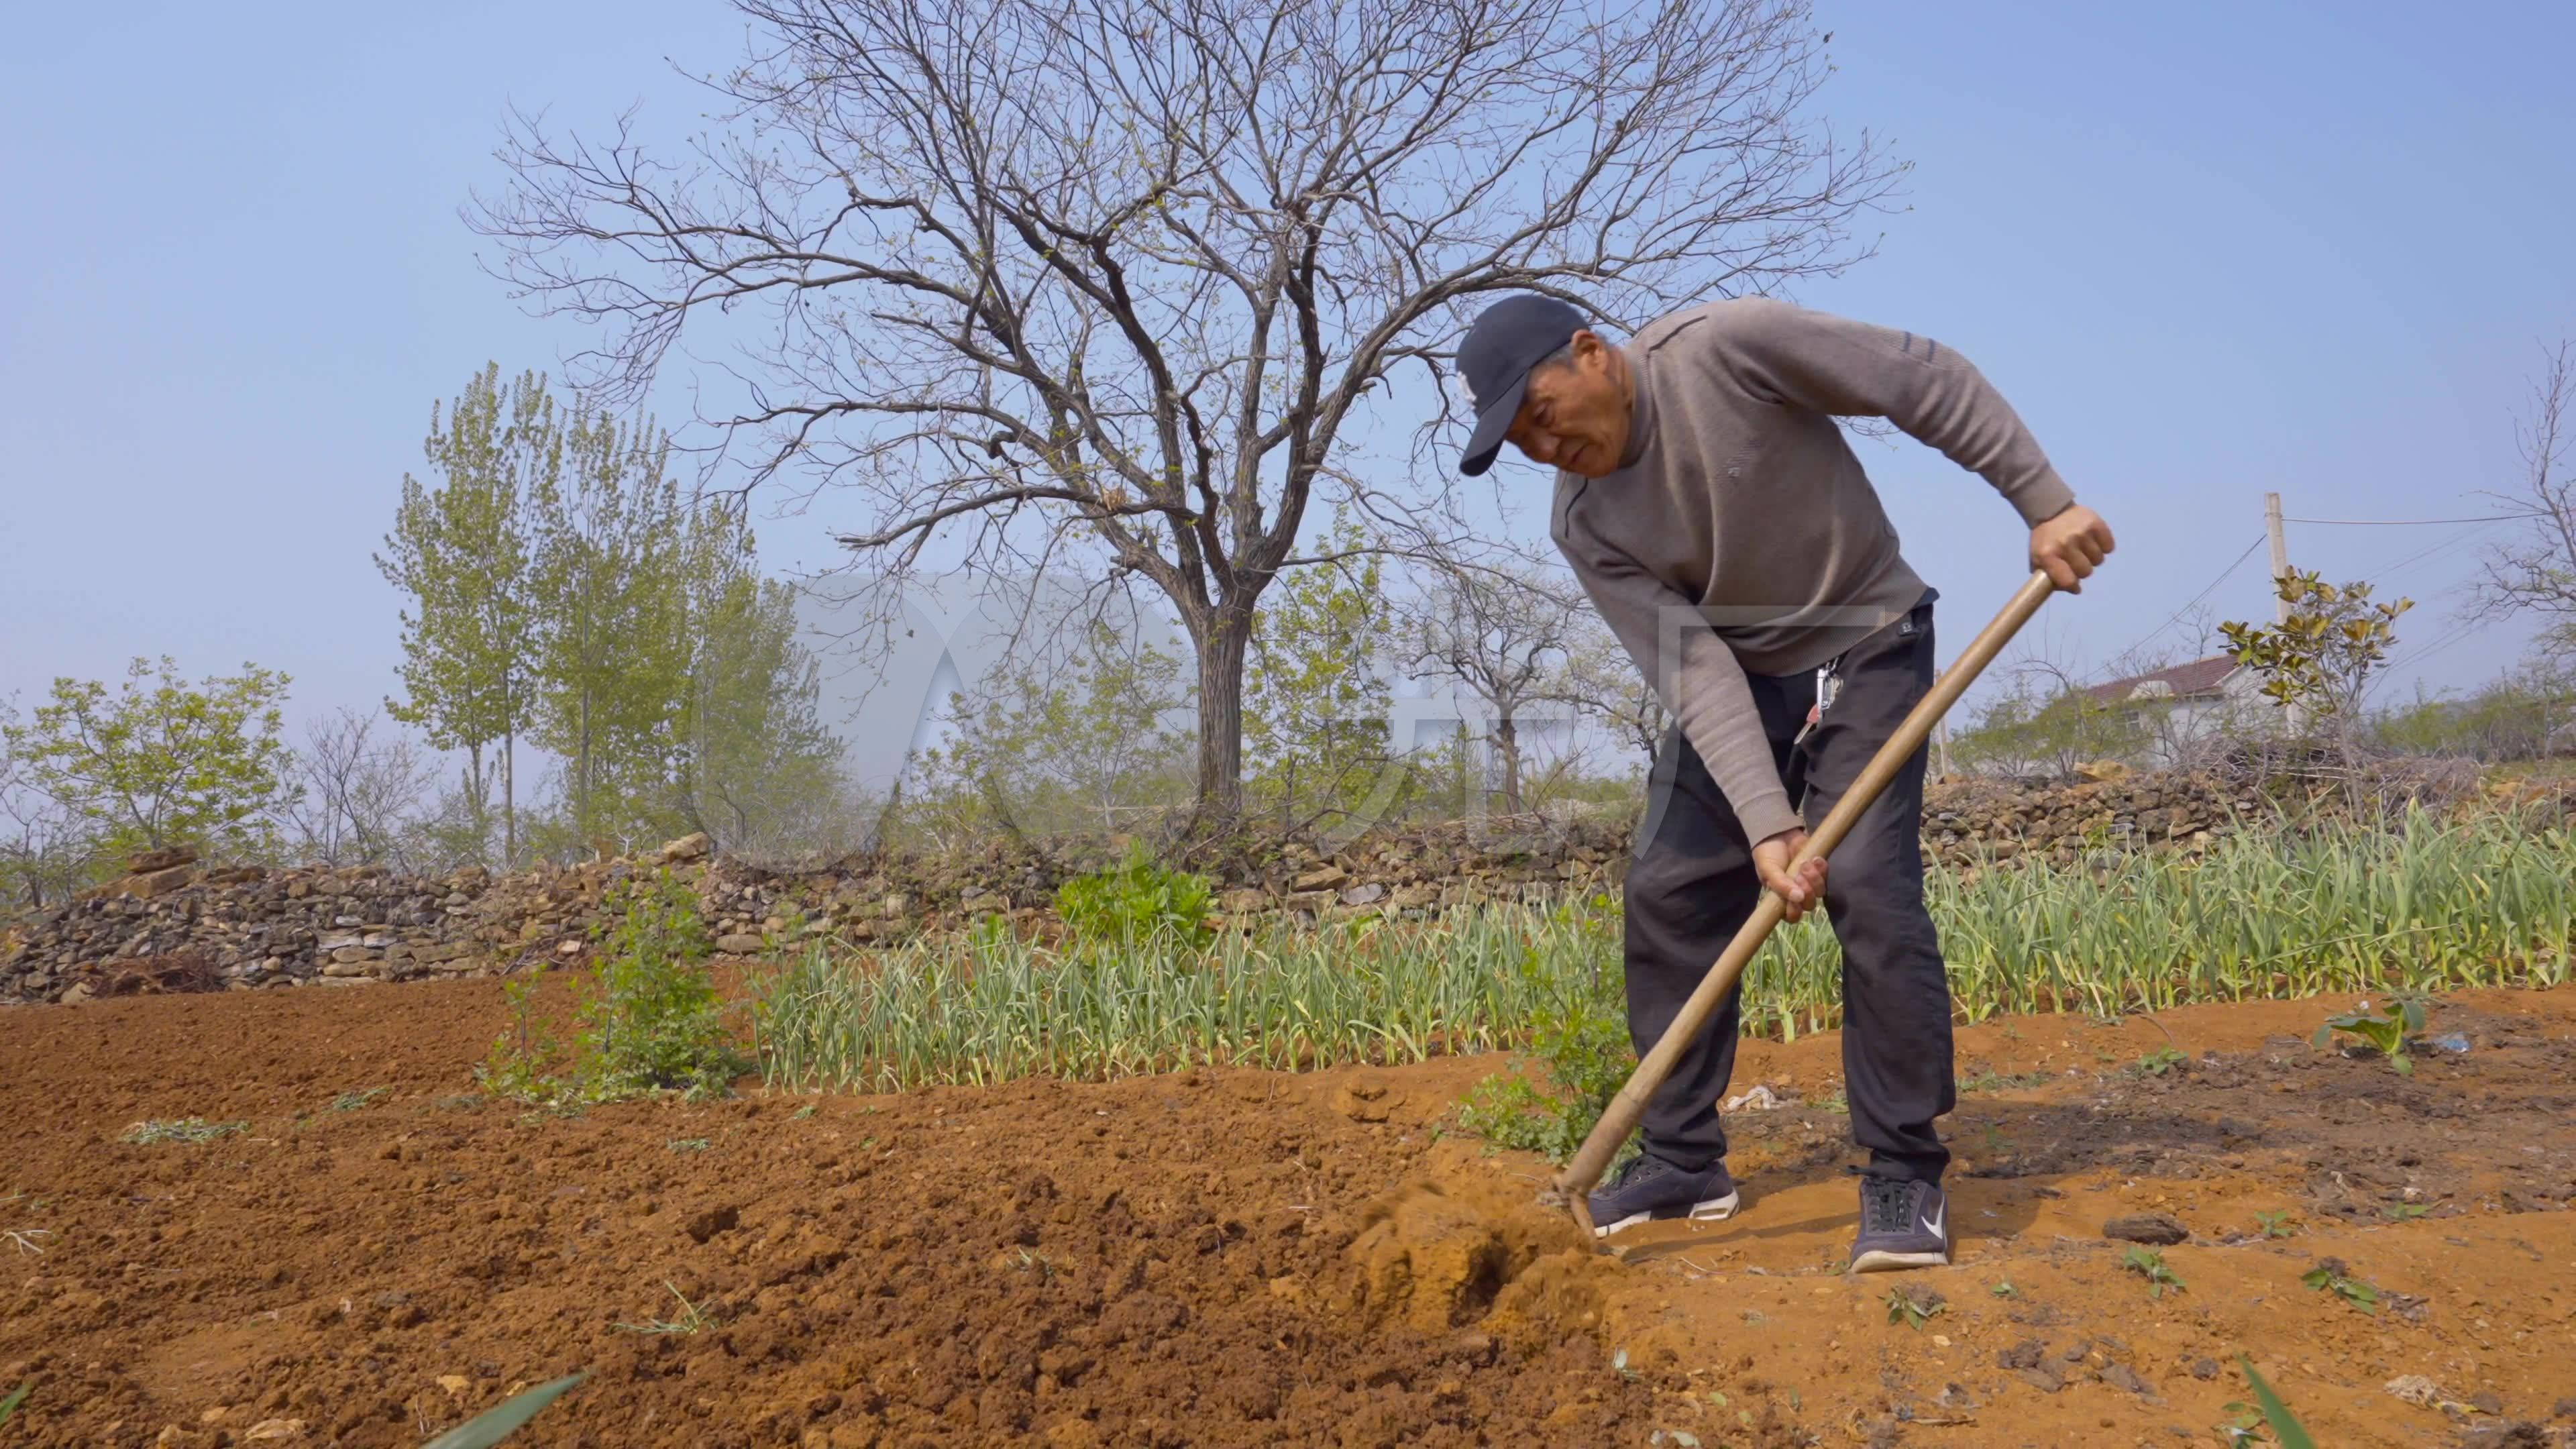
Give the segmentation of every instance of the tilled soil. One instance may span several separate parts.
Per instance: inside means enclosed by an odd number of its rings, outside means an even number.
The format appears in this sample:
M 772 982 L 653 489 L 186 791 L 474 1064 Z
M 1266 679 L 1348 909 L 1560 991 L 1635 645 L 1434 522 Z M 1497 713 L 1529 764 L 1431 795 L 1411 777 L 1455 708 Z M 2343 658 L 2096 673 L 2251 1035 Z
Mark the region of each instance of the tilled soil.
M 1735 1115 L 1741 1216 L 1622 1235 L 1624 1264 L 1589 1254 L 1535 1197 L 1547 1169 L 1440 1132 L 1449 1104 L 1498 1059 L 1309 1075 L 1207 1070 L 1108 1084 L 1033 1082 L 896 1095 L 627 1104 L 563 1118 L 476 1097 L 470 1072 L 502 1020 L 498 983 L 465 982 L 14 1007 L 0 1024 L 0 1387 L 35 1386 L 0 1445 L 412 1445 L 522 1386 L 583 1368 L 593 1376 L 512 1443 L 618 1446 L 1729 1444 L 2222 1445 L 2249 1352 L 2324 1444 L 2554 1444 L 2576 1439 L 2576 1123 L 2576 994 L 2459 993 L 2432 1020 L 2472 1049 L 2423 1054 L 2412 1077 L 2304 1041 L 2335 1001 L 2196 1008 L 2110 1026 L 2051 1016 L 1962 1029 L 1951 1269 L 1859 1280 L 1839 1273 L 1855 1204 L 1842 1116 L 1805 1104 Z M 1838 1041 L 1747 1045 L 1737 1083 L 1816 1103 L 1835 1094 Z M 2105 1221 L 2157 1212 L 2189 1236 L 2157 1250 L 2172 1284 L 2129 1268 Z M 202 1144 L 119 1142 L 131 1122 L 192 1117 L 250 1125 Z M 2369 1308 L 2301 1279 L 2320 1265 L 2381 1295 Z

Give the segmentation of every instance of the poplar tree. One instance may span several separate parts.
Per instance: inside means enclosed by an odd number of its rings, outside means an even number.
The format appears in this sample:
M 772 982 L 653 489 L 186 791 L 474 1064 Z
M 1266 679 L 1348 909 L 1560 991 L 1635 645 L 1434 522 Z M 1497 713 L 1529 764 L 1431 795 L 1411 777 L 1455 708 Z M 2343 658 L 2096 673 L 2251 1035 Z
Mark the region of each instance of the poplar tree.
M 487 365 L 443 411 L 436 404 L 424 452 L 437 481 L 433 486 L 405 474 L 393 529 L 375 560 L 384 577 L 411 597 L 401 616 L 404 659 L 398 670 L 408 698 L 386 701 L 387 712 L 398 721 L 423 727 L 433 747 L 467 753 L 467 785 L 481 829 L 488 785 L 486 750 L 492 748 L 502 791 L 503 865 L 515 864 L 518 848 L 514 746 L 531 721 L 538 620 L 534 616 L 527 508 L 532 493 L 550 485 L 562 465 L 563 423 L 542 375 L 527 372 L 505 386 L 495 363 Z
M 1370 552 L 1360 528 L 1338 515 L 1325 552 L 1338 558 L 1285 576 L 1256 621 L 1243 697 L 1251 784 L 1276 810 L 1281 824 L 1294 827 L 1346 808 L 1364 796 L 1390 760 L 1390 686 L 1376 646 L 1390 625 L 1379 554 Z
M 689 656 L 686 587 L 687 512 L 667 468 L 668 443 L 649 420 L 631 426 L 579 407 L 562 430 L 563 467 L 538 485 L 531 498 L 533 561 L 531 594 L 539 618 L 539 690 L 532 737 L 563 759 L 567 819 L 577 841 L 606 851 L 640 824 L 683 750 L 678 732 L 687 686 Z

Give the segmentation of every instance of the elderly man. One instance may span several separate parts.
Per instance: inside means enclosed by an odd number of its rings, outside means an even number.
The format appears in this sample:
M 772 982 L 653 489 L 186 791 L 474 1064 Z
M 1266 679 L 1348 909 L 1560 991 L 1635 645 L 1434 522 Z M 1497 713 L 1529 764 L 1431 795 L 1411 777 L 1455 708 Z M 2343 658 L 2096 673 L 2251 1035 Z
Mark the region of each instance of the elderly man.
M 1941 1178 L 1949 1158 L 1933 1122 L 1955 1106 L 1950 1004 L 1938 942 L 1925 906 L 1918 834 L 1925 761 L 1919 750 L 1833 856 L 1790 873 L 1808 819 L 1821 820 L 1935 678 L 1931 590 L 1906 562 L 1880 501 L 1835 419 L 1880 416 L 1990 482 L 2029 527 L 2031 560 L 2072 592 L 2114 546 L 2104 520 L 2078 504 L 2009 405 L 1963 357 L 1932 340 L 1756 298 L 1716 302 L 1659 318 L 1622 345 L 1605 340 L 1571 304 L 1519 294 L 1484 310 L 1458 350 L 1477 417 L 1460 469 L 1481 475 L 1504 442 L 1557 471 L 1551 533 L 1588 594 L 1676 721 L 1658 754 L 1625 888 L 1625 979 L 1631 1036 L 1641 1054 L 1654 1044 L 1766 888 L 1782 895 L 1792 921 L 1821 899 L 1843 950 L 1844 1082 L 1855 1139 L 1867 1152 L 1851 1266 L 1860 1271 L 1946 1264 L 1951 1233 Z M 1643 1152 L 1589 1200 L 1603 1234 L 1657 1218 L 1727 1218 L 1738 1205 L 1717 1104 L 1731 1076 L 1740 1006 L 1732 993 L 1656 1094 L 1643 1120 Z

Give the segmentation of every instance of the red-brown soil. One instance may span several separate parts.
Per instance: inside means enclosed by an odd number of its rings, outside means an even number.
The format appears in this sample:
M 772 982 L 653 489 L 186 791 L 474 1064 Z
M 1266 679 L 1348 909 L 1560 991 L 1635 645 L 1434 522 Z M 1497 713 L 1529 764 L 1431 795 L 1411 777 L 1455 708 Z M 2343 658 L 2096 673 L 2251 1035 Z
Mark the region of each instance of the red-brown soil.
M 2467 1055 L 2428 1053 L 2412 1077 L 2308 1047 L 2306 1033 L 2346 1000 L 2189 1009 L 2109 1027 L 2051 1016 L 1962 1029 L 1962 1076 L 1984 1081 L 1950 1121 L 1956 1267 L 1892 1278 L 1841 1275 L 1854 1204 L 1841 1118 L 1814 1106 L 1738 1115 L 1739 1218 L 1628 1234 L 1624 1264 L 1588 1254 L 1534 1198 L 1545 1168 L 1436 1131 L 1450 1103 L 1498 1059 L 1304 1075 L 1208 1070 L 1109 1084 L 1036 1082 L 899 1095 L 627 1104 L 560 1118 L 474 1098 L 470 1072 L 502 1020 L 499 983 L 462 982 L 15 1007 L 0 1014 L 0 1383 L 36 1387 L 0 1445 L 412 1445 L 523 1385 L 582 1368 L 594 1376 L 511 1442 L 533 1445 L 1373 1445 L 2220 1445 L 2248 1351 L 2324 1444 L 2564 1444 L 2575 1438 L 2576 994 L 2458 993 L 2431 1026 L 2471 1038 Z M 1737 1081 L 1821 1101 L 1836 1089 L 1837 1040 L 1748 1045 Z M 2192 1235 L 2162 1258 L 2186 1286 L 2154 1297 L 2101 1225 L 2143 1210 L 2173 1214 Z M 194 1116 L 252 1126 L 203 1145 L 118 1142 L 135 1120 Z M 2299 1280 L 2329 1255 L 2394 1297 L 2369 1314 Z M 1898 1286 L 1942 1295 L 1921 1328 L 1887 1321 Z M 2190 1061 L 2150 1076 L 2131 1065 L 2171 1035 Z M 686 1317 L 682 1296 L 704 1316 L 696 1333 L 635 1331 Z M 2266 1211 L 2289 1212 L 2293 1236 L 2260 1236 Z

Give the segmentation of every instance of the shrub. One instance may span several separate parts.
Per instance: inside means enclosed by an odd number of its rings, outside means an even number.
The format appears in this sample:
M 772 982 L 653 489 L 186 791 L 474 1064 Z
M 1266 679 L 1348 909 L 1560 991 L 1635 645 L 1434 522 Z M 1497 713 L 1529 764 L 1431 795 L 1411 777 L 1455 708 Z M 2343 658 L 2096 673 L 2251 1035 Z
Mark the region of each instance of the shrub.
M 1560 1165 L 1578 1149 L 1637 1064 L 1619 1000 L 1599 988 L 1596 976 L 1566 976 L 1549 1012 L 1537 1020 L 1528 1049 L 1507 1071 L 1479 1082 L 1458 1110 L 1462 1128 L 1500 1147 L 1536 1152 Z M 1548 977 L 1534 950 L 1523 959 L 1521 973 L 1535 982 Z M 1543 1065 L 1548 1081 L 1544 1090 L 1531 1080 L 1532 1062 Z
M 693 1098 L 723 1095 L 750 1063 L 733 1045 L 707 964 L 713 947 L 689 887 L 665 873 L 617 886 L 607 901 L 610 923 L 600 928 L 589 990 L 577 1013 L 585 1028 L 569 1061 L 547 1024 L 536 1016 L 532 999 L 536 984 L 524 980 L 508 988 L 513 1019 L 476 1075 L 495 1094 L 551 1106 L 622 1099 L 657 1091 L 683 1091 Z
M 1170 869 L 1152 860 L 1140 845 L 1131 845 L 1125 858 L 1115 867 L 1068 880 L 1057 892 L 1057 912 L 1078 942 L 1089 945 L 1128 946 L 1167 936 L 1193 948 L 1204 947 L 1212 935 L 1204 920 L 1212 907 L 1212 891 L 1207 878 Z

